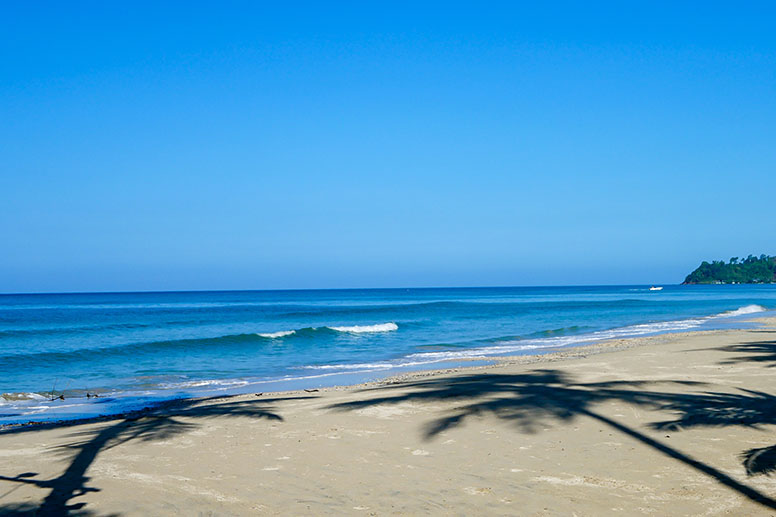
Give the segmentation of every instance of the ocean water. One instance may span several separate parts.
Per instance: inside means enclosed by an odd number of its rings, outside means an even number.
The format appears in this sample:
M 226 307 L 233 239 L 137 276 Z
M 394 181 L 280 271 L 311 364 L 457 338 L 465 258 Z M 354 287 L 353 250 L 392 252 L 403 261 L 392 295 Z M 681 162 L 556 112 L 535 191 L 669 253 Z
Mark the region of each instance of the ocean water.
M 54 420 L 113 413 L 172 398 L 354 383 L 410 369 L 434 368 L 454 364 L 473 357 L 537 353 L 552 347 L 576 345 L 617 337 L 743 326 L 752 315 L 776 309 L 776 285 L 734 285 L 726 286 L 668 286 L 657 292 L 646 286 L 480 288 L 279 291 L 0 295 L 0 423 Z M 99 398 L 87 398 L 86 393 L 99 393 Z

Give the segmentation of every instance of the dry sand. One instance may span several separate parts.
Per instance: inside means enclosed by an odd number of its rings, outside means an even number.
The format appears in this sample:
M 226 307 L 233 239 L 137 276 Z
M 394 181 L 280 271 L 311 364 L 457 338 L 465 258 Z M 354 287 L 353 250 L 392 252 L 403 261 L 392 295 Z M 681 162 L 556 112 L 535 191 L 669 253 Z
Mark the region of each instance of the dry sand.
M 28 426 L 0 431 L 0 515 L 28 512 L 83 515 L 322 515 L 434 515 L 776 515 L 776 457 L 776 330 L 772 326 L 755 330 L 698 333 L 618 341 L 537 358 L 520 358 L 492 366 L 413 375 L 367 386 L 193 401 L 141 415 L 68 426 Z

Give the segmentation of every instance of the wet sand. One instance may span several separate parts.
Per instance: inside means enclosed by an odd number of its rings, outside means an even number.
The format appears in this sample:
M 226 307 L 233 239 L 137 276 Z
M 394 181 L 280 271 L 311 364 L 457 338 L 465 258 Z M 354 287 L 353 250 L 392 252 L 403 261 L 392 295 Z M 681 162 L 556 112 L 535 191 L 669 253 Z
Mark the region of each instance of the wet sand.
M 759 329 L 694 333 L 617 341 L 540 356 L 507 359 L 495 365 L 440 372 L 422 372 L 363 386 L 185 401 L 149 412 L 73 425 L 16 427 L 0 431 L 0 514 L 147 515 L 418 515 L 776 515 L 776 320 Z

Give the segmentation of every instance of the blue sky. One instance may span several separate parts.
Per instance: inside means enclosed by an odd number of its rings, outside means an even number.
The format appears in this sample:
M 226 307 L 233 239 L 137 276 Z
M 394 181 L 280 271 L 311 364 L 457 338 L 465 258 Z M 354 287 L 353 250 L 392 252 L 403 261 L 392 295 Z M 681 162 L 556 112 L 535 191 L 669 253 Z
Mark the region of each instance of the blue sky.
M 0 292 L 569 284 L 677 283 L 702 260 L 776 252 L 772 219 L 776 186 L 776 10 L 768 4 L 689 4 L 555 3 L 547 5 L 416 3 L 223 3 L 86 3 L 23 2 L 3 5 L 0 21 Z

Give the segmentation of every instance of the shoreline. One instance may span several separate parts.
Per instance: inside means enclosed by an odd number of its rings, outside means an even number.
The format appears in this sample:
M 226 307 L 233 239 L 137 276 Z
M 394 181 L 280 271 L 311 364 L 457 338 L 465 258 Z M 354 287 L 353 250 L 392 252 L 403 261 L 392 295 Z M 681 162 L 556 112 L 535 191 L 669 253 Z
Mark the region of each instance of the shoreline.
M 290 396 L 308 393 L 337 392 L 352 390 L 373 388 L 451 374 L 495 370 L 512 366 L 551 363 L 582 358 L 661 343 L 672 338 L 678 339 L 689 336 L 718 335 L 740 331 L 741 329 L 724 329 L 672 332 L 643 336 L 619 338 L 570 346 L 548 347 L 537 353 L 507 356 L 475 356 L 457 359 L 456 363 L 464 363 L 459 366 L 447 368 L 424 368 L 395 374 L 364 382 L 307 388 L 261 392 L 261 396 Z M 0 434 L 14 429 L 27 427 L 44 428 L 68 427 L 107 421 L 141 418 L 150 414 L 156 414 L 165 410 L 174 410 L 176 406 L 192 402 L 228 400 L 251 397 L 252 393 L 235 393 L 231 394 L 204 396 L 189 396 L 162 400 L 158 402 L 138 409 L 89 417 L 70 419 L 34 421 L 4 424 L 0 424 Z M 776 318 L 764 317 L 743 321 L 764 325 L 771 323 L 776 326 Z M 488 364 L 475 364 L 466 367 L 465 363 L 484 363 Z
M 629 316 L 613 316 L 592 326 L 584 324 L 585 318 L 598 317 L 587 308 L 581 314 L 582 321 L 563 319 L 563 328 L 550 329 L 552 325 L 532 324 L 529 329 L 548 328 L 516 335 L 480 326 L 472 333 L 448 323 L 430 340 L 441 345 L 426 348 L 422 331 L 420 341 L 416 343 L 412 324 L 407 324 L 406 332 L 366 338 L 362 349 L 352 354 L 347 346 L 356 339 L 346 334 L 325 337 L 321 343 L 301 332 L 300 342 L 267 341 L 268 337 L 294 332 L 247 333 L 215 332 L 216 337 L 180 337 L 167 341 L 137 340 L 151 354 L 138 370 L 128 358 L 118 367 L 114 355 L 126 353 L 125 346 L 99 348 L 102 352 L 93 358 L 82 355 L 87 346 L 50 359 L 44 352 L 32 353 L 36 361 L 27 372 L 19 354 L 3 356 L 10 375 L 6 378 L 6 392 L 0 398 L 0 426 L 49 422 L 79 421 L 134 412 L 173 400 L 223 396 L 254 392 L 286 392 L 306 388 L 354 385 L 417 372 L 456 369 L 478 364 L 500 364 L 516 355 L 543 355 L 597 346 L 601 343 L 665 334 L 740 327 L 740 321 L 755 314 L 769 315 L 761 300 L 741 299 L 740 303 L 718 303 L 693 311 L 666 312 L 667 301 L 658 301 L 657 316 L 634 319 L 631 308 L 625 311 Z M 355 329 L 359 332 L 390 325 L 396 331 L 396 323 L 392 323 L 320 328 L 339 330 Z M 151 346 L 159 343 L 172 346 L 173 364 L 158 364 L 165 353 Z M 269 348 L 270 361 L 265 364 L 263 352 L 253 353 L 253 341 L 243 343 L 250 338 Z M 237 340 L 222 353 L 210 341 Z M 486 321 L 499 321 L 499 310 L 485 309 Z M 188 365 L 182 362 L 190 354 L 184 346 L 197 344 Z M 633 289 L 617 288 L 614 297 L 628 296 Z M 472 301 L 468 310 L 480 311 L 485 305 Z M 589 294 L 576 294 L 572 288 L 570 296 L 586 300 Z M 338 350 L 333 356 L 321 355 L 328 347 Z M 96 371 L 82 382 L 78 373 Z M 64 386 L 52 396 L 49 387 L 53 385 Z M 220 303 L 249 302 L 244 300 L 216 300 Z M 607 291 L 603 294 L 604 304 L 614 294 Z M 295 352 L 301 350 L 317 350 L 311 355 Z M 202 359 L 213 358 L 203 369 Z M 9 347 L 20 346 L 12 338 Z M 109 305 L 117 300 L 100 300 Z M 100 397 L 89 397 L 90 390 Z M 52 400 L 63 395 L 67 400 Z M 139 303 L 136 299 L 121 303 Z M 550 296 L 557 303 L 558 294 Z M 231 357 L 242 357 L 238 363 Z M 509 296 L 519 296 L 508 290 Z
M 693 332 L 617 340 L 536 356 L 506 358 L 497 364 L 403 374 L 360 385 L 177 401 L 154 409 L 84 422 L 19 426 L 0 430 L 0 514 L 61 514 L 76 508 L 88 514 L 165 515 L 216 514 L 331 515 L 443 514 L 538 515 L 680 514 L 685 515 L 776 515 L 776 445 L 774 441 L 776 397 L 776 318 L 768 318 L 757 328 Z

